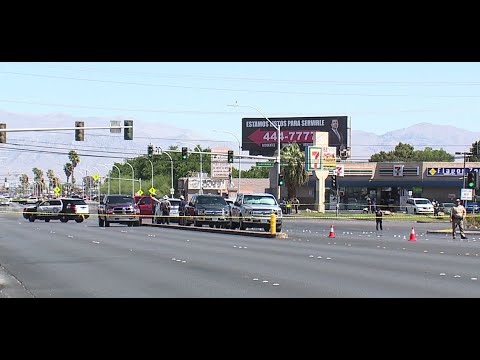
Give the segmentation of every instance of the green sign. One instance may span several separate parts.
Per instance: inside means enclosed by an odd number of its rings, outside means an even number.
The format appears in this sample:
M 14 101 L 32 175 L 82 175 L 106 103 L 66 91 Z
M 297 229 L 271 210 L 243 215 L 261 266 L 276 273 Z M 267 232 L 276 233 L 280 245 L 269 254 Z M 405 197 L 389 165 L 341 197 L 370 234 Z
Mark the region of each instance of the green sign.
M 273 167 L 275 163 L 267 161 L 269 162 L 256 162 L 256 166 L 259 167 Z

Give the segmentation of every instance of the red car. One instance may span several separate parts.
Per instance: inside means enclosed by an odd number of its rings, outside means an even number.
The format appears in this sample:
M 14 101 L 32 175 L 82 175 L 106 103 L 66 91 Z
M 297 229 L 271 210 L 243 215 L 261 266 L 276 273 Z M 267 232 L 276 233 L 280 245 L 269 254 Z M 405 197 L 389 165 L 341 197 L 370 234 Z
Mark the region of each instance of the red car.
M 134 196 L 134 200 L 138 208 L 139 206 L 141 219 L 152 219 L 152 223 L 154 223 L 154 213 L 156 201 L 151 198 L 153 197 L 149 196 Z

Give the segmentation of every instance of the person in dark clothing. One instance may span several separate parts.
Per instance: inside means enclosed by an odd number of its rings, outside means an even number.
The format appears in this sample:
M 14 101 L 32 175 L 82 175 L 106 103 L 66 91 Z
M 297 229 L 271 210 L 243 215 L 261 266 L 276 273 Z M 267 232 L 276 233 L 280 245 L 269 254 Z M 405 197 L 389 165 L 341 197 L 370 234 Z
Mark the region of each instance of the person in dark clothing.
M 185 213 L 185 208 L 187 204 L 188 204 L 183 195 L 180 196 L 181 201 L 179 205 L 179 217 L 180 215 L 179 223 L 180 225 L 184 225 Z
M 169 224 L 170 224 L 170 220 L 169 216 L 170 214 L 171 204 L 169 200 L 167 195 L 165 195 L 160 205 L 162 213 L 161 223 L 164 224 L 164 223 Z
M 376 218 L 376 230 L 378 231 L 380 227 L 380 230 L 383 230 L 382 223 L 382 219 L 383 215 L 382 211 L 379 206 L 376 210 L 375 216 Z

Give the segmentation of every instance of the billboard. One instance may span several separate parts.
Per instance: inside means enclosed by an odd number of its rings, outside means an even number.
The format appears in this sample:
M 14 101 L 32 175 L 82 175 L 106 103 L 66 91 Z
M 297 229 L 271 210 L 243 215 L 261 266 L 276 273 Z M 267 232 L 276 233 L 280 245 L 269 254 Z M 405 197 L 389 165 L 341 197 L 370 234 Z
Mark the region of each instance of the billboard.
M 317 131 L 325 132 L 329 132 L 329 146 L 336 147 L 338 158 L 340 155 L 340 151 L 349 147 L 348 130 L 348 116 L 315 116 L 313 117 L 297 117 L 275 118 L 269 118 L 272 123 L 276 126 L 280 126 L 280 142 L 282 147 L 290 143 L 294 142 L 298 143 L 301 151 L 305 151 L 306 147 L 313 145 L 313 133 Z M 269 121 L 264 118 L 242 118 L 242 151 L 249 151 L 249 155 L 254 155 L 273 156 L 277 146 L 277 130 Z

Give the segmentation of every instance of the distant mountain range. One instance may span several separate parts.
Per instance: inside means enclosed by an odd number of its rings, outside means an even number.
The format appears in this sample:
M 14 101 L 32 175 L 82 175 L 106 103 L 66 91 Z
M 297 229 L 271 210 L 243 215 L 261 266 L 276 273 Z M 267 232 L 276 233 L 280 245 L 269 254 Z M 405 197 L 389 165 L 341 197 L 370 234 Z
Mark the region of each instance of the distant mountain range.
M 126 159 L 146 154 L 148 144 L 152 143 L 165 149 L 172 145 L 182 146 L 181 141 L 199 144 L 205 147 L 227 146 L 235 150 L 239 144 L 235 141 L 230 142 L 222 137 L 222 143 L 197 140 L 206 137 L 190 130 L 163 123 L 154 124 L 134 120 L 134 141 L 123 140 L 123 131 L 119 134 L 110 134 L 108 130 L 89 130 L 85 132 L 85 142 L 74 142 L 74 130 L 62 131 L 7 132 L 7 144 L 0 144 L 0 183 L 6 177 L 13 182 L 15 176 L 24 173 L 33 178 L 32 168 L 37 167 L 43 170 L 45 175 L 48 169 L 53 169 L 56 175 L 65 180 L 63 165 L 68 162 L 67 152 L 74 149 L 80 156 L 79 168 L 96 167 L 101 175 L 106 173 L 106 167 L 97 164 L 110 164 L 115 161 L 122 162 Z M 452 154 L 456 151 L 468 151 L 472 143 L 480 139 L 480 132 L 473 132 L 452 126 L 421 123 L 412 126 L 378 135 L 353 128 L 351 133 L 352 161 L 367 161 L 372 154 L 382 151 L 391 151 L 399 142 L 412 144 L 417 151 L 429 146 L 435 149 L 443 149 Z M 111 120 L 123 120 L 129 118 L 78 118 L 62 113 L 54 113 L 46 115 L 39 115 L 12 113 L 0 110 L 0 123 L 6 123 L 9 129 L 45 128 L 74 127 L 75 121 L 84 121 L 85 126 L 109 126 Z M 210 138 L 214 139 L 219 137 L 219 133 L 213 133 Z M 93 154 L 96 156 L 88 156 L 82 154 Z

